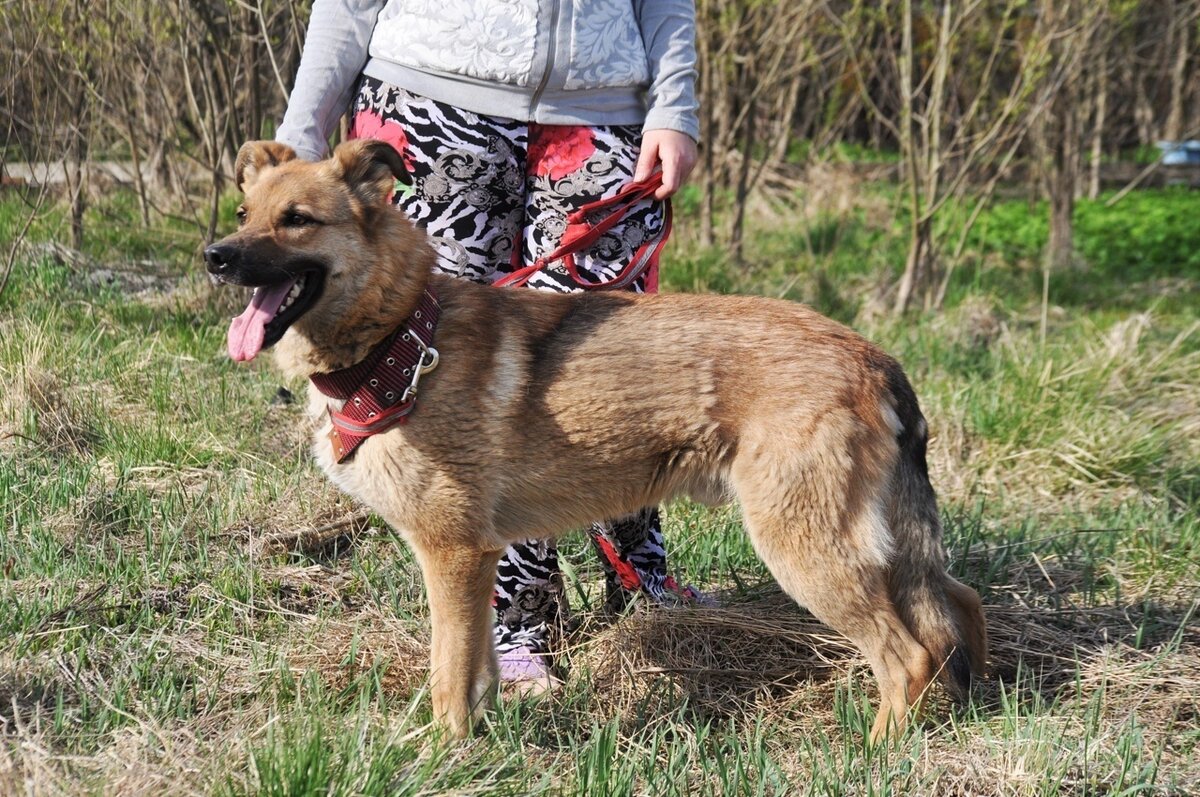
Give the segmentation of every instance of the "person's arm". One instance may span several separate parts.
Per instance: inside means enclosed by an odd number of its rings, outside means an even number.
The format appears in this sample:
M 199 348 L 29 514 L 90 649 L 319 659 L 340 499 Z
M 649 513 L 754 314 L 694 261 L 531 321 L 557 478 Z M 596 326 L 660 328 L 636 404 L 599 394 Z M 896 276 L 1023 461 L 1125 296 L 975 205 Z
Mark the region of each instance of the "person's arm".
M 663 199 L 678 190 L 696 163 L 699 132 L 698 105 L 695 92 L 696 68 L 694 0 L 634 0 L 633 4 L 645 48 L 651 79 L 647 100 L 647 114 L 643 129 L 642 149 L 635 173 L 635 181 L 649 176 L 656 165 L 661 164 L 663 172 L 663 186 L 656 195 Z
M 326 156 L 328 139 L 343 114 L 348 110 L 357 81 L 368 58 L 368 45 L 379 13 L 386 0 L 316 0 L 313 5 L 300 64 L 284 118 L 276 133 L 276 140 L 290 145 L 302 159 L 316 160 Z
M 648 107 L 644 130 L 673 129 L 686 134 L 695 140 L 699 139 L 698 103 L 695 92 L 696 77 L 695 20 L 694 0 L 632 0 L 645 49 L 651 80 L 648 92 Z

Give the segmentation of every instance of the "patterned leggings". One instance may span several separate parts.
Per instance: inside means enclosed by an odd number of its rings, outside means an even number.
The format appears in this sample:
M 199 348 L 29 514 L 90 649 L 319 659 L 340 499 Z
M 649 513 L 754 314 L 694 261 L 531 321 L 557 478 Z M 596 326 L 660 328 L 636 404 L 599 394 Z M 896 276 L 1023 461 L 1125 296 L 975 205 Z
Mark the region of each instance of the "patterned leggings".
M 363 79 L 355 105 L 350 137 L 388 140 L 401 154 L 410 174 L 397 183 L 394 200 L 407 216 L 430 235 L 438 251 L 437 270 L 487 284 L 551 251 L 559 243 L 569 211 L 617 191 L 632 178 L 642 132 L 637 126 L 548 126 L 470 113 L 367 77 Z M 530 540 L 510 546 L 500 562 L 494 596 L 498 653 L 524 648 L 535 654 L 548 653 L 551 637 L 565 625 L 568 609 L 553 541 Z M 681 588 L 667 573 L 658 509 L 647 508 L 629 517 L 592 524 L 589 534 L 606 574 L 607 608 L 619 611 L 638 590 L 661 602 L 700 597 L 690 588 Z M 582 272 L 599 280 L 612 278 L 642 244 L 657 234 L 663 222 L 663 204 L 649 201 L 636 208 L 576 262 Z M 579 290 L 559 263 L 537 273 L 527 284 L 537 289 L 565 292 Z M 657 289 L 657 265 L 630 287 L 640 293 Z M 580 489 L 587 489 L 586 475 L 580 474 Z

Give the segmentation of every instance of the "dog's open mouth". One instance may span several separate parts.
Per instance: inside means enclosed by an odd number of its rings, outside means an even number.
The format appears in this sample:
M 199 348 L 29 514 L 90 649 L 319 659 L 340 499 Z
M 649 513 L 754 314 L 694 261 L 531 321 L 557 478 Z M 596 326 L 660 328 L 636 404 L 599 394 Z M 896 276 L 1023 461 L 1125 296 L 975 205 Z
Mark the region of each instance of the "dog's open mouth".
M 231 322 L 228 334 L 227 345 L 229 355 L 235 362 L 251 361 L 262 349 L 270 347 L 280 339 L 286 331 L 318 298 L 323 284 L 322 276 L 319 271 L 310 271 L 298 277 L 273 285 L 257 287 L 246 310 Z

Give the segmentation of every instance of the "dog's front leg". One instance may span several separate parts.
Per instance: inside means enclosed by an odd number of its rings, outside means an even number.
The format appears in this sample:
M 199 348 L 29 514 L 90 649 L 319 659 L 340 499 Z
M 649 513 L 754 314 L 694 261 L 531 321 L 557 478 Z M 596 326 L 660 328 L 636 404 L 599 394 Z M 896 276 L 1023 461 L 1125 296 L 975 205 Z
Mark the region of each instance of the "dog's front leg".
M 469 736 L 473 722 L 483 711 L 495 685 L 496 671 L 490 610 L 497 564 L 503 551 L 481 551 L 461 546 L 443 547 L 431 541 L 413 544 L 422 569 L 431 610 L 432 632 L 430 677 L 434 717 L 457 738 Z

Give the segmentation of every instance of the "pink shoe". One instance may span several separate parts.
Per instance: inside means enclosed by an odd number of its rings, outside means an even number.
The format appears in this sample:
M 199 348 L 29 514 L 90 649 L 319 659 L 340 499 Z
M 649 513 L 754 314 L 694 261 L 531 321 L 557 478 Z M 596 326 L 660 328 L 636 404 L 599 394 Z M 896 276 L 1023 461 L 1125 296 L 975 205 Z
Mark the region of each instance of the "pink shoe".
M 498 656 L 500 687 L 506 691 L 510 691 L 522 697 L 540 696 L 552 692 L 562 685 L 561 681 L 552 674 L 547 656 L 533 653 L 529 648 L 523 646 L 505 651 Z

